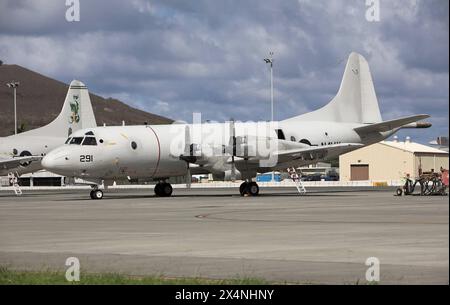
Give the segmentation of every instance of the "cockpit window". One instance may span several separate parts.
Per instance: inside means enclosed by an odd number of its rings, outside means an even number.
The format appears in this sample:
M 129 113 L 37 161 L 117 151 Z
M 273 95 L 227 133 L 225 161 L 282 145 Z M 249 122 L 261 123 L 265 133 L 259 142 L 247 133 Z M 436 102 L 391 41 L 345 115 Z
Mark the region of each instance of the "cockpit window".
M 69 144 L 74 145 L 80 145 L 83 139 L 83 137 L 73 137 L 69 143 Z
M 65 144 L 69 144 L 69 143 L 72 138 L 70 137 L 66 140 Z
M 91 131 L 89 131 L 85 133 L 85 135 L 89 135 L 94 136 L 94 133 Z
M 85 137 L 84 141 L 83 141 L 82 145 L 97 145 L 97 143 L 95 137 Z

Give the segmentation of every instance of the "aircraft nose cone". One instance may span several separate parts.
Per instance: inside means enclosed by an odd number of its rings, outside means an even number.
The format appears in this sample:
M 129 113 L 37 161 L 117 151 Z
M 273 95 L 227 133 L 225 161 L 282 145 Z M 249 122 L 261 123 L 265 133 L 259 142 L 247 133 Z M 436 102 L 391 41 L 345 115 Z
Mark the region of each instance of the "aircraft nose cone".
M 42 167 L 43 167 L 48 170 L 50 170 L 54 167 L 55 163 L 52 154 L 47 154 L 41 161 Z
M 64 169 L 65 162 L 67 162 L 67 157 L 59 152 L 50 152 L 41 160 L 41 164 L 43 168 L 47 170 L 52 172 L 57 173 Z

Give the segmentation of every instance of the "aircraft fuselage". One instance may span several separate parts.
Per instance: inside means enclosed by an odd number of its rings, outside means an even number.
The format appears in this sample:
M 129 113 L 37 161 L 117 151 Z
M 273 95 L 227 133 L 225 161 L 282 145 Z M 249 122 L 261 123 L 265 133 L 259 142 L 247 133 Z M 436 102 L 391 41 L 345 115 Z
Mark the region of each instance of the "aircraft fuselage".
M 187 142 L 184 130 L 189 126 L 191 135 L 191 143 L 201 147 L 201 151 L 196 151 L 197 162 L 209 172 L 225 172 L 230 170 L 229 155 L 221 154 L 223 148 L 229 147 L 231 131 L 228 123 L 206 123 L 202 124 L 189 124 L 99 127 L 88 129 L 74 133 L 71 137 L 92 137 L 83 134 L 88 131 L 92 132 L 95 139 L 96 145 L 79 145 L 67 144 L 51 152 L 47 159 L 46 168 L 50 170 L 55 167 L 57 173 L 68 176 L 114 180 L 126 177 L 134 179 L 144 178 L 153 179 L 186 175 L 187 165 L 185 160 L 180 159 Z M 284 140 L 302 144 L 306 147 L 311 146 L 320 147 L 343 143 L 354 143 L 369 144 L 380 141 L 392 133 L 378 134 L 369 139 L 363 139 L 352 129 L 362 124 L 327 122 L 277 122 L 271 125 L 267 122 L 235 123 L 235 137 L 270 138 L 274 140 Z M 323 160 L 315 158 L 310 160 L 294 160 L 290 162 L 276 162 L 268 166 L 242 161 L 237 168 L 240 172 L 248 172 L 249 177 L 260 171 L 266 171 L 274 169 L 284 169 L 288 166 L 297 166 L 314 163 Z M 276 151 L 277 147 L 266 147 L 269 153 Z M 329 159 L 337 156 L 327 155 L 323 159 Z

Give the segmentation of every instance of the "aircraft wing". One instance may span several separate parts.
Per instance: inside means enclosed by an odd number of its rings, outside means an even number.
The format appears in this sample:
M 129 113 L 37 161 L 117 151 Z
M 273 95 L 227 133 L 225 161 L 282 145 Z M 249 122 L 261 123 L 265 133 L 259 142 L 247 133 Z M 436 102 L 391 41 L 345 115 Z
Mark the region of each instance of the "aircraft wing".
M 292 149 L 286 150 L 281 150 L 274 153 L 274 155 L 278 157 L 278 163 L 287 162 L 300 159 L 305 160 L 312 160 L 318 158 L 324 158 L 330 155 L 338 155 L 344 153 L 363 147 L 363 144 L 355 143 L 340 143 L 342 144 L 337 144 L 325 146 L 311 146 L 307 148 Z
M 26 162 L 37 161 L 41 160 L 44 157 L 40 156 L 24 156 L 20 157 L 13 157 L 5 159 L 0 159 L 0 169 L 6 170 L 15 168 Z
M 422 120 L 431 117 L 425 114 L 420 114 L 422 115 L 417 115 L 396 119 L 382 122 L 378 123 L 370 124 L 355 128 L 354 129 L 356 132 L 365 134 L 375 132 L 386 132 L 397 128 L 401 128 L 402 126 Z

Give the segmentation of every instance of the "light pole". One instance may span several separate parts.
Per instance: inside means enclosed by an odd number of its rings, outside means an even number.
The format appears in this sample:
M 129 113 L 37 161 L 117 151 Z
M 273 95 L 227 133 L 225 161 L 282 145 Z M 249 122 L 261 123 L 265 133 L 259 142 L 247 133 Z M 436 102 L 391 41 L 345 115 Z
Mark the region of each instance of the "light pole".
M 271 124 L 273 124 L 274 118 L 274 105 L 273 100 L 274 96 L 273 91 L 273 56 L 274 54 L 271 50 L 269 53 L 269 57 L 264 59 L 265 63 L 270 64 L 270 78 L 271 96 Z M 274 171 L 272 171 L 272 173 L 271 180 L 274 181 Z
M 13 88 L 14 102 L 14 116 L 15 130 L 15 134 L 17 134 L 17 114 L 16 97 L 16 93 L 17 87 L 18 87 L 20 83 L 15 81 L 13 81 L 11 82 L 6 84 L 9 88 Z
M 274 110 L 273 97 L 274 99 L 273 90 L 273 52 L 269 52 L 269 58 L 265 58 L 264 61 L 268 64 L 270 64 L 270 77 L 271 95 L 271 122 L 273 122 L 274 118 Z

